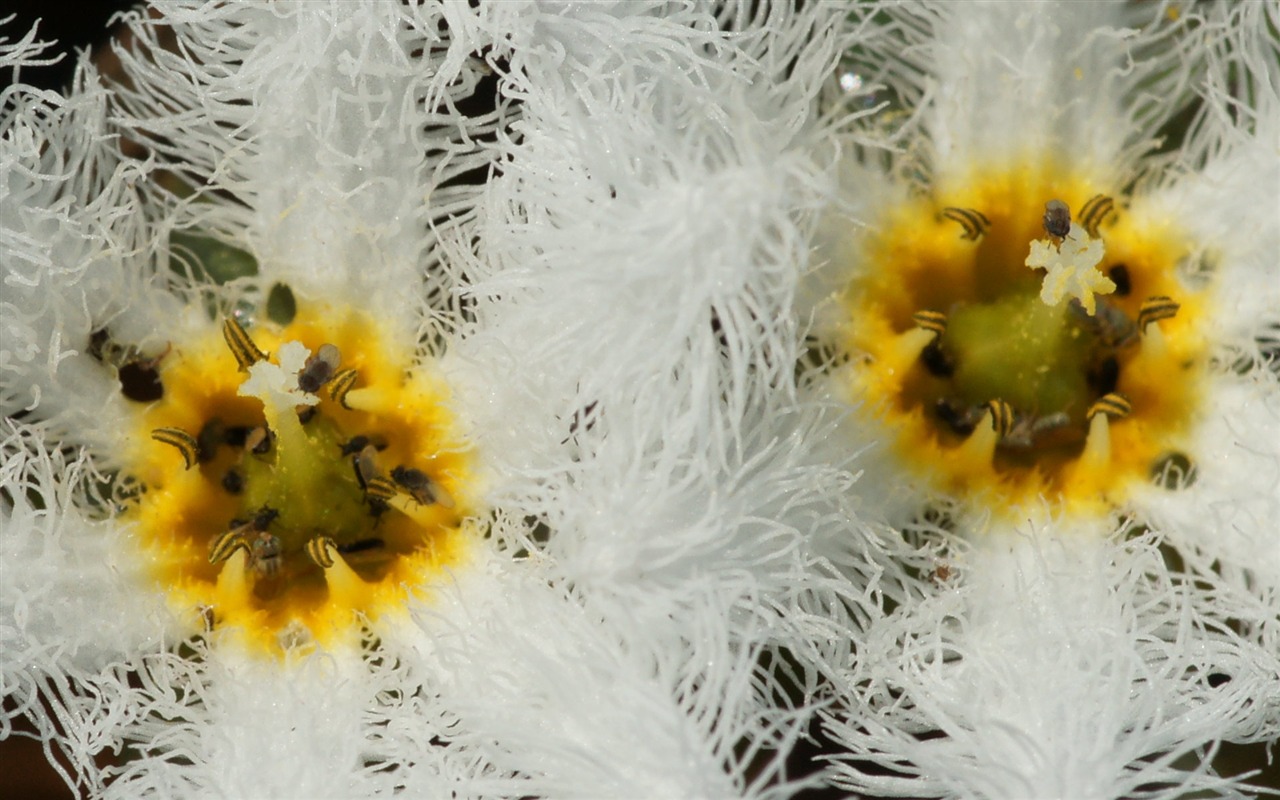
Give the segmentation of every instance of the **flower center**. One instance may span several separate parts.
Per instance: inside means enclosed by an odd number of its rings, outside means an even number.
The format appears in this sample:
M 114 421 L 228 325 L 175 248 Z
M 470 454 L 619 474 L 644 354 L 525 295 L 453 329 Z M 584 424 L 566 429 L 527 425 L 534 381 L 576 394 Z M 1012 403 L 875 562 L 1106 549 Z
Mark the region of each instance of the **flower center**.
M 892 210 L 858 255 L 868 266 L 846 293 L 848 348 L 858 355 L 851 391 L 892 428 L 895 450 L 930 489 L 1011 513 L 1033 501 L 1108 510 L 1123 500 L 1125 487 L 1160 470 L 1182 448 L 1195 407 L 1204 347 L 1196 329 L 1204 299 L 1178 277 L 1178 266 L 1191 252 L 1187 241 L 1169 228 L 1130 220 L 1117 203 L 1082 182 L 1023 170 L 974 180 L 953 197 L 913 199 Z
M 447 408 L 448 387 L 407 353 L 397 352 L 374 321 L 355 311 L 323 310 L 299 313 L 287 327 L 262 324 L 248 330 L 232 317 L 225 321 L 221 335 L 174 348 L 157 364 L 164 397 L 141 412 L 127 471 L 142 484 L 136 505 L 129 510 L 144 541 L 153 549 L 160 580 L 181 610 L 193 612 L 220 628 L 239 630 L 268 649 L 304 643 L 358 640 L 360 621 L 403 606 L 408 592 L 434 573 L 464 558 L 466 541 L 460 529 L 473 489 L 467 449 Z

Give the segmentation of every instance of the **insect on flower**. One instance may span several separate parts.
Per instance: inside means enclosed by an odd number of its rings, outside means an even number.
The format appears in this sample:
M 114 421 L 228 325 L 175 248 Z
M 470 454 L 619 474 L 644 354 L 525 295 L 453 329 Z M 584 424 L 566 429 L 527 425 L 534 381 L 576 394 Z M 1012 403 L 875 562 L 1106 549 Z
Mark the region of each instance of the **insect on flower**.
M 1071 218 L 1069 207 L 1063 201 L 1055 199 L 1046 203 L 1043 223 L 1045 231 L 1052 236 L 1058 239 L 1064 238 L 1070 232 Z
M 1122 349 L 1136 343 L 1139 330 L 1130 317 L 1118 305 L 1103 298 L 1097 301 L 1094 314 L 1090 315 L 1078 299 L 1073 298 L 1068 305 L 1075 321 L 1091 332 L 1103 348 L 1110 350 Z
M 398 466 L 392 470 L 391 476 L 395 483 L 413 498 L 417 502 L 423 505 L 429 505 L 437 503 L 446 508 L 453 508 L 452 500 L 439 484 L 433 481 L 423 472 L 417 469 Z
M 366 446 L 373 446 L 376 451 L 384 450 L 388 445 L 385 439 L 380 436 L 369 436 L 361 434 L 353 437 L 341 445 L 341 455 L 345 456 L 352 455 L 356 455 L 362 452 Z
M 341 362 L 341 355 L 339 350 L 335 345 L 326 343 L 320 347 L 316 353 L 308 357 L 303 367 L 298 374 L 298 386 L 302 391 L 313 394 L 333 379 Z
M 249 555 L 249 567 L 260 575 L 268 577 L 278 574 L 283 558 L 283 552 L 279 538 L 269 532 L 270 526 L 279 515 L 279 511 L 264 505 L 250 520 L 233 519 L 226 531 L 214 539 L 211 545 L 209 559 L 210 563 L 217 564 L 227 560 L 238 548 L 244 548 Z
M 377 449 L 375 445 L 366 443 L 359 452 L 352 459 L 356 477 L 359 484 L 366 492 L 379 496 L 392 496 L 395 492 L 394 487 L 386 477 L 377 463 Z
M 265 530 L 256 532 L 249 547 L 251 568 L 260 575 L 267 577 L 271 577 L 277 574 L 283 561 L 283 553 L 279 538 Z

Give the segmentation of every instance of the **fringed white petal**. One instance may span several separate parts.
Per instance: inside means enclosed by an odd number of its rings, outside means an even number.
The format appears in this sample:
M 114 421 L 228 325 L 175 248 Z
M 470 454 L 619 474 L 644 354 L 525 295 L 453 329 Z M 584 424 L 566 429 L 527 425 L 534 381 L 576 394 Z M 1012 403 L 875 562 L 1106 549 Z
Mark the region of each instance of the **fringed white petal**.
M 423 676 L 431 676 L 426 686 L 459 718 L 451 737 L 503 771 L 524 776 L 521 794 L 568 797 L 638 797 L 739 796 L 742 790 L 725 768 L 742 733 L 721 710 L 750 700 L 750 661 L 718 650 L 723 660 L 702 663 L 705 673 L 689 675 L 685 659 L 624 647 L 617 629 L 586 614 L 569 596 L 547 585 L 545 577 L 518 565 L 503 565 L 490 557 L 489 563 L 457 576 L 455 585 L 438 587 L 429 605 L 416 612 L 416 629 L 396 629 L 395 638 L 403 659 Z
M 1182 755 L 1202 762 L 1220 738 L 1256 740 L 1275 735 L 1278 709 L 1268 700 L 1280 662 L 1276 654 L 1240 637 L 1226 624 L 1235 611 L 1213 593 L 1168 570 L 1152 534 L 1122 542 L 1093 530 L 1068 530 L 1059 524 L 1047 529 L 992 534 L 955 561 L 952 576 L 859 635 L 844 681 L 844 706 L 830 716 L 827 728 L 850 751 L 836 768 L 837 782 L 851 789 L 884 795 L 1082 798 L 1129 796 L 1172 797 L 1198 787 L 1232 796 L 1242 788 L 1241 781 L 1218 778 L 1205 764 L 1188 772 L 1173 763 Z M 885 767 L 884 773 L 863 771 L 865 761 Z
M 935 187 L 967 178 L 969 170 L 1031 154 L 1053 153 L 1066 168 L 1103 176 L 1129 173 L 1161 125 L 1190 99 L 1189 74 L 1198 61 L 1184 21 L 1174 22 L 1159 4 L 1132 6 L 1118 2 L 1088 2 L 893 4 L 863 13 L 885 13 L 890 20 L 862 57 L 869 75 L 888 82 L 908 110 L 921 110 L 927 142 L 925 155 Z
M 294 665 L 258 661 L 235 652 L 212 648 L 199 663 L 160 657 L 145 660 L 139 673 L 141 716 L 121 732 L 122 738 L 134 742 L 140 754 L 117 769 L 105 797 L 296 797 L 339 798 L 374 795 L 373 786 L 363 785 L 370 779 L 390 790 L 391 780 L 364 771 L 366 729 L 363 718 L 379 692 L 395 686 L 379 686 L 360 660 L 318 656 Z
M 199 662 L 165 655 L 140 660 L 135 666 L 134 701 L 142 713 L 116 734 L 137 749 L 137 756 L 111 772 L 112 779 L 103 797 L 283 797 L 348 798 L 386 796 L 413 787 L 415 796 L 486 797 L 499 785 L 483 761 L 446 741 L 455 722 L 425 695 L 413 698 L 414 680 L 404 665 L 379 655 L 363 659 L 355 654 L 316 654 L 291 659 L 287 664 L 252 659 L 216 646 L 202 649 Z
M 1256 602 L 1253 614 L 1241 614 L 1239 622 L 1262 641 L 1280 647 L 1280 550 L 1273 545 L 1280 511 L 1280 387 L 1274 370 L 1280 335 L 1280 227 L 1275 224 L 1280 193 L 1280 43 L 1274 36 L 1280 13 L 1275 4 L 1249 3 L 1211 8 L 1206 25 L 1209 71 L 1200 89 L 1205 101 L 1177 161 L 1162 185 L 1135 201 L 1132 213 L 1157 221 L 1172 220 L 1174 230 L 1199 246 L 1187 270 L 1190 280 L 1206 286 L 1214 318 L 1207 335 L 1213 347 L 1214 373 L 1206 380 L 1203 418 L 1185 447 L 1194 469 L 1193 482 L 1178 491 L 1146 486 L 1135 502 L 1144 519 L 1167 535 L 1187 563 L 1217 574 L 1235 590 Z
M 7 69 L 16 68 L 20 70 L 24 66 L 39 66 L 51 64 L 61 60 L 61 55 L 43 56 L 50 47 L 52 43 L 38 39 L 38 25 L 35 25 L 14 42 L 9 36 L 0 36 L 0 68 Z M 0 17 L 0 25 L 10 25 L 14 19 L 15 15 Z
M 842 502 L 853 478 L 841 467 L 849 454 L 838 454 L 837 467 L 815 461 L 811 443 L 827 437 L 832 427 L 822 419 L 773 404 L 748 409 L 732 417 L 740 432 L 717 420 L 723 409 L 682 408 L 671 401 L 676 396 L 713 397 L 717 393 L 684 384 L 674 389 L 656 384 L 632 396 L 629 409 L 615 403 L 583 424 L 573 439 L 582 449 L 581 460 L 562 477 L 551 477 L 543 488 L 540 511 L 556 533 L 544 549 L 591 606 L 613 619 L 638 642 L 685 636 L 680 623 L 692 602 L 715 596 L 736 609 L 735 628 L 754 616 L 771 625 L 786 624 L 774 618 L 775 604 L 804 591 L 807 570 L 848 560 L 852 543 Z
M 1212 554 L 1223 579 L 1245 592 L 1253 592 L 1269 611 L 1273 638 L 1280 636 L 1280 549 L 1277 545 L 1280 513 L 1280 379 L 1267 370 L 1257 370 L 1245 376 L 1219 376 L 1208 382 L 1204 405 L 1208 411 L 1185 452 L 1194 470 L 1188 485 L 1180 489 L 1164 489 L 1157 485 L 1143 487 L 1134 504 L 1151 526 L 1164 532 L 1180 552 Z
M 1188 270 L 1194 280 L 1208 283 L 1216 312 L 1213 332 L 1215 343 L 1232 349 L 1236 356 L 1260 362 L 1266 357 L 1259 348 L 1269 342 L 1273 353 L 1280 334 L 1280 227 L 1277 223 L 1277 209 L 1280 205 L 1280 41 L 1272 34 L 1280 24 L 1280 10 L 1270 3 L 1244 3 L 1222 8 L 1210 29 L 1215 34 L 1201 116 L 1188 132 L 1186 145 L 1161 186 L 1135 201 L 1132 212 L 1157 222 L 1172 221 L 1175 235 L 1184 235 L 1199 248 Z
M 109 450 L 124 413 L 111 369 L 88 354 L 90 335 L 95 329 L 131 325 L 119 318 L 127 303 L 148 296 L 149 269 L 136 267 L 148 250 L 137 184 L 146 178 L 143 168 L 122 162 L 108 133 L 107 98 L 95 73 L 82 63 L 73 91 L 67 97 L 18 85 L 6 91 L 0 117 L 0 249 L 5 253 L 3 268 L 4 295 L 0 303 L 0 408 L 7 416 L 24 410 L 49 423 L 52 431 L 75 443 L 92 443 Z M 145 341 L 146 332 L 135 331 L 137 345 L 164 346 L 157 336 Z
M 811 325 L 810 333 L 823 338 L 837 337 L 849 323 L 845 306 L 840 300 L 854 275 L 850 270 L 865 270 L 871 266 L 864 263 L 862 252 L 867 225 L 877 220 L 881 211 L 906 201 L 910 194 L 910 187 L 894 179 L 890 172 L 872 160 L 867 163 L 847 157 L 836 166 L 837 194 L 818 222 L 813 237 L 814 251 L 813 268 L 802 273 L 796 297 L 796 315 Z
M 118 53 L 135 88 L 116 91 L 126 116 L 120 123 L 196 192 L 184 201 L 160 195 L 160 201 L 176 205 L 170 226 L 223 237 L 257 257 L 263 282 L 281 281 L 309 297 L 356 296 L 414 337 L 431 303 L 446 304 L 451 273 L 434 252 L 432 226 L 453 224 L 469 215 L 478 187 L 459 184 L 458 176 L 489 163 L 473 137 L 493 128 L 497 113 L 470 120 L 457 110 L 457 103 L 472 93 L 485 68 L 468 54 L 484 43 L 455 41 L 442 32 L 444 12 L 439 4 L 403 5 L 307 2 L 273 6 L 168 4 L 155 15 L 131 20 L 138 47 Z M 170 31 L 178 40 L 172 51 L 160 45 Z
M 174 625 L 156 594 L 143 557 L 127 531 L 105 517 L 111 513 L 111 498 L 86 499 L 86 491 L 105 478 L 94 471 L 85 456 L 49 450 L 37 428 L 8 420 L 0 426 L 3 465 L 0 482 L 5 487 L 3 551 L 4 580 L 0 582 L 0 594 L 4 599 L 5 669 L 32 669 L 35 665 L 89 667 L 132 650 L 158 645 Z M 96 503 L 97 509 L 84 507 L 89 502 Z
M 1280 142 L 1251 140 L 1205 166 L 1204 171 L 1187 175 L 1173 185 L 1135 201 L 1132 214 L 1158 222 L 1173 221 L 1172 235 L 1183 236 L 1196 247 L 1184 270 L 1191 283 L 1207 287 L 1214 318 L 1213 345 L 1259 361 L 1258 341 L 1280 326 L 1280 275 L 1275 256 L 1280 250 L 1280 231 L 1274 213 L 1280 194 Z M 1216 355 L 1228 359 L 1220 350 Z
M 1174 162 L 1178 172 L 1202 169 L 1214 171 L 1216 161 L 1230 157 L 1233 152 L 1262 144 L 1270 148 L 1259 153 L 1258 166 L 1274 165 L 1276 151 L 1280 146 L 1280 42 L 1275 33 L 1280 24 L 1280 9 L 1273 2 L 1207 5 L 1199 22 L 1203 32 L 1199 40 L 1206 66 L 1203 77 L 1193 86 L 1203 101 L 1195 118 L 1189 126 Z
M 124 529 L 107 519 L 92 519 L 93 511 L 84 507 L 87 489 L 101 479 L 84 457 L 46 449 L 41 430 L 8 420 L 0 425 L 0 483 L 5 489 L 0 505 L 0 566 L 0 693 L 6 700 L 6 711 L 0 718 L 0 739 L 8 737 L 13 717 L 29 716 L 47 747 L 58 746 L 82 780 L 92 784 L 98 771 L 91 757 L 105 746 L 118 718 L 132 713 L 127 700 L 109 691 L 85 693 L 79 682 L 92 679 L 107 666 L 138 651 L 149 651 L 176 641 L 183 633 L 152 584 L 146 559 Z M 110 499 L 97 499 L 97 514 L 109 514 Z
M 821 165 L 831 152 L 815 154 L 815 141 L 804 127 L 817 89 L 834 63 L 835 14 L 821 7 L 799 15 L 773 14 L 741 23 L 742 30 L 727 32 L 704 10 L 689 6 L 655 9 L 631 4 L 558 8 L 491 3 L 489 25 L 501 30 L 538 32 L 539 40 L 527 44 L 511 34 L 509 92 L 522 101 L 521 138 L 508 144 L 509 160 L 488 189 L 479 257 L 475 258 L 477 312 L 487 336 L 500 337 L 519 360 L 546 364 L 550 376 L 578 394 L 580 406 L 595 402 L 612 386 L 638 384 L 671 370 L 701 371 L 720 358 L 719 338 L 733 370 L 773 370 L 759 375 L 761 385 L 790 365 L 794 331 L 787 314 L 797 266 L 807 260 L 808 236 L 804 214 L 814 209 L 826 183 Z

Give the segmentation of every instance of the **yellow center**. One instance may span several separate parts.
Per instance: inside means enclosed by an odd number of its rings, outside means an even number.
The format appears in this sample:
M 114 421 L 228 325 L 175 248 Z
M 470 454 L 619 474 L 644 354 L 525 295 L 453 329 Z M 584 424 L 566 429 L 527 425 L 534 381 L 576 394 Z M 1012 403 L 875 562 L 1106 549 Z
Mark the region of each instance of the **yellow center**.
M 128 470 L 143 486 L 136 504 L 127 511 L 152 554 L 156 576 L 177 608 L 197 623 L 240 632 L 249 643 L 272 653 L 311 640 L 326 646 L 357 642 L 362 622 L 404 608 L 409 593 L 466 556 L 468 540 L 459 526 L 473 511 L 474 482 L 465 443 L 448 408 L 449 390 L 440 378 L 391 341 L 376 321 L 354 310 L 303 308 L 287 327 L 261 323 L 246 332 L 267 358 L 245 370 L 216 329 L 199 341 L 176 345 L 158 364 L 164 395 L 139 414 L 128 457 Z M 318 353 L 324 344 L 337 346 L 341 370 L 354 370 L 344 393 L 334 378 L 308 395 L 296 389 L 298 365 L 280 369 L 289 352 Z M 248 381 L 261 369 L 292 379 L 296 395 L 255 396 Z M 197 444 L 193 450 L 182 445 L 184 433 Z
M 860 274 L 844 296 L 848 322 L 845 347 L 856 356 L 851 393 L 891 430 L 895 452 L 932 490 L 1012 517 L 1033 501 L 1076 510 L 1107 511 L 1123 501 L 1126 487 L 1145 479 L 1182 446 L 1197 403 L 1198 375 L 1206 360 L 1199 327 L 1206 298 L 1179 280 L 1175 266 L 1191 252 L 1190 244 L 1173 226 L 1132 220 L 1120 206 L 1091 218 L 1092 238 L 1105 248 L 1091 287 L 1074 302 L 1046 281 L 1046 271 L 1027 266 L 1032 242 L 1042 254 L 1076 244 L 1050 234 L 1045 204 L 1061 200 L 1076 219 L 1100 193 L 1085 180 L 1033 168 L 980 174 L 948 196 L 913 199 L 887 211 L 859 252 Z

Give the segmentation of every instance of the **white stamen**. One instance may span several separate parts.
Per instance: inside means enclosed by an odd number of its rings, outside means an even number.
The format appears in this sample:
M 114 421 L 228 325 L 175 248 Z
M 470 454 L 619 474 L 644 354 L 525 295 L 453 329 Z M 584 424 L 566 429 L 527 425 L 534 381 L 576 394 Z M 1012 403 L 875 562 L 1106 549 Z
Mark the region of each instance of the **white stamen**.
M 1032 269 L 1043 268 L 1047 270 L 1040 295 L 1041 300 L 1048 305 L 1056 305 L 1068 297 L 1078 298 L 1088 314 L 1093 316 L 1096 308 L 1094 294 L 1108 294 L 1116 290 L 1114 282 L 1096 268 L 1105 254 L 1102 240 L 1091 238 L 1081 226 L 1073 222 L 1068 233 L 1058 245 L 1046 239 L 1033 241 L 1025 264 Z

